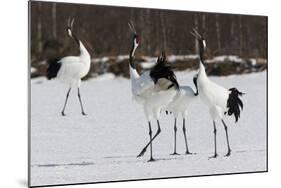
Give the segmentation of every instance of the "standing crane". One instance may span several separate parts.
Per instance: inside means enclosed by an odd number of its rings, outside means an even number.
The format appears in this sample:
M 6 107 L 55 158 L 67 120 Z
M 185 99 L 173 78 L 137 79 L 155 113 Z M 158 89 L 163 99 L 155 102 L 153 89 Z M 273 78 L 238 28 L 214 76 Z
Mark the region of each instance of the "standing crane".
M 167 112 L 171 112 L 173 114 L 174 118 L 174 151 L 171 155 L 178 155 L 176 148 L 177 136 L 177 119 L 180 115 L 181 116 L 183 120 L 183 131 L 185 142 L 186 150 L 185 154 L 193 154 L 189 151 L 186 133 L 186 125 L 185 127 L 187 116 L 188 118 L 188 111 L 191 103 L 192 103 L 196 100 L 198 95 L 197 82 L 197 77 L 193 77 L 193 82 L 196 88 L 196 92 L 189 86 L 179 86 L 179 89 L 176 95 L 173 100 L 168 106 L 166 110 Z
M 199 64 L 199 70 L 197 78 L 198 93 L 202 101 L 208 106 L 210 115 L 211 115 L 213 121 L 214 139 L 214 155 L 209 158 L 217 158 L 217 142 L 216 135 L 217 131 L 216 126 L 216 119 L 220 119 L 224 127 L 226 138 L 228 150 L 225 156 L 227 157 L 231 155 L 231 150 L 229 142 L 228 129 L 226 124 L 223 119 L 225 114 L 230 116 L 234 115 L 236 123 L 240 117 L 240 113 L 243 108 L 243 103 L 240 98 L 244 93 L 233 87 L 234 88 L 226 89 L 225 88 L 217 84 L 209 79 L 206 73 L 204 65 L 204 55 L 206 44 L 204 37 L 198 33 L 194 28 L 191 34 L 198 40 L 199 46 L 199 55 L 200 59 Z
M 166 58 L 164 53 L 159 57 L 155 66 L 151 70 L 143 72 L 142 74 L 139 74 L 136 68 L 135 62 L 133 60 L 135 52 L 139 44 L 140 39 L 132 23 L 129 23 L 129 27 L 133 33 L 133 43 L 131 51 L 129 57 L 129 67 L 132 90 L 132 93 L 135 100 L 139 103 L 143 105 L 144 110 L 148 123 L 150 141 L 144 147 L 137 157 L 143 156 L 146 151 L 147 147 L 150 146 L 150 161 L 154 161 L 153 155 L 152 144 L 153 140 L 160 134 L 161 130 L 159 119 L 161 110 L 166 108 L 168 104 L 172 101 L 177 92 L 178 88 L 178 84 L 175 75 L 169 66 L 167 66 L 165 62 Z M 151 120 L 156 119 L 158 127 L 156 134 L 152 137 Z
M 67 92 L 65 102 L 63 108 L 61 112 L 62 116 L 65 116 L 65 110 L 70 92 L 72 88 L 77 88 L 78 90 L 78 98 L 80 103 L 82 115 L 86 115 L 82 103 L 80 92 L 81 79 L 87 75 L 90 69 L 91 58 L 87 50 L 83 44 L 77 37 L 73 31 L 73 29 L 74 17 L 72 20 L 68 19 L 68 24 L 66 29 L 68 36 L 72 38 L 76 43 L 79 47 L 80 51 L 80 55 L 78 56 L 68 56 L 63 58 L 59 60 L 58 59 L 54 59 L 49 61 L 49 65 L 47 69 L 47 77 L 49 80 L 53 78 L 55 78 L 65 83 L 69 86 L 69 88 Z

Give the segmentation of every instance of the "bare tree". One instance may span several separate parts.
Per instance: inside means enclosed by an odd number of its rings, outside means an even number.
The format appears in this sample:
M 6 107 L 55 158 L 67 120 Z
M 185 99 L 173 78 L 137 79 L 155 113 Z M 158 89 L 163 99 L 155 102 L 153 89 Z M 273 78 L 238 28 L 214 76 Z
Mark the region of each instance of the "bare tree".
M 41 53 L 42 53 L 43 46 L 42 41 L 42 23 L 41 16 L 42 18 L 41 14 L 38 15 L 37 30 L 37 34 L 38 48 L 38 52 Z M 38 12 L 41 12 L 42 6 L 41 2 L 38 2 Z
M 217 42 L 218 51 L 220 52 L 221 50 L 221 40 L 220 25 L 219 18 L 219 14 L 216 14 L 216 18 L 215 16 L 216 20 L 216 28 Z
M 56 25 L 57 27 L 56 18 L 56 4 L 58 3 L 52 3 L 52 23 L 53 31 L 52 29 L 53 38 L 56 38 L 57 36 L 57 30 Z
M 206 14 L 202 14 L 202 28 L 204 33 L 206 33 L 206 28 L 207 30 L 206 25 Z
M 163 39 L 163 47 L 166 51 L 167 49 L 167 35 L 166 31 L 165 20 L 164 13 L 162 12 L 160 12 L 160 16 L 161 28 Z
M 61 53 L 69 53 L 69 50 L 73 50 L 77 49 L 73 45 L 69 45 L 72 41 L 68 38 L 65 32 L 65 25 L 69 16 L 75 17 L 77 26 L 77 33 L 81 39 L 87 42 L 87 47 L 92 46 L 95 52 L 95 57 L 107 55 L 128 54 L 128 49 L 130 36 L 128 31 L 127 22 L 133 20 L 138 31 L 141 36 L 142 44 L 139 54 L 156 55 L 164 48 L 169 54 L 175 54 L 194 53 L 194 47 L 198 50 L 198 43 L 189 33 L 194 27 L 203 32 L 205 37 L 208 42 L 208 55 L 225 54 L 229 54 L 252 57 L 267 57 L 267 21 L 266 17 L 256 16 L 235 15 L 208 13 L 185 12 L 179 11 L 146 9 L 138 8 L 111 7 L 92 5 L 85 5 L 32 1 L 31 33 L 32 41 L 32 54 L 35 59 L 42 59 L 44 54 L 42 52 L 43 48 L 52 38 L 63 44 L 64 48 Z M 247 52 L 242 50 L 247 49 Z
M 240 38 L 239 43 L 239 51 L 240 49 L 239 55 L 242 56 L 243 52 L 242 54 L 243 50 L 243 32 L 242 21 L 242 17 L 240 14 L 239 19 L 239 40 Z
M 198 20 L 198 16 L 195 12 L 194 17 L 194 26 L 197 31 L 199 26 Z M 194 37 L 195 45 L 195 49 L 197 55 L 199 52 L 199 44 L 197 39 L 195 38 Z

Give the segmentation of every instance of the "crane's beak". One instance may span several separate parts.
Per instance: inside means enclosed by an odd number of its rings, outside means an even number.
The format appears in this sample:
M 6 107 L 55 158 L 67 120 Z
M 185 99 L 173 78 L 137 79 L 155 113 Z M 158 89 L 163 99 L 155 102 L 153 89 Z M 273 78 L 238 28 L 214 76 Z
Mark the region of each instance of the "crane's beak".
M 132 21 L 131 21 L 129 22 L 128 23 L 129 27 L 131 31 L 134 35 L 138 35 L 137 34 L 136 30 Z
M 70 19 L 69 17 L 68 19 L 67 28 L 67 32 L 70 37 L 73 37 L 72 32 L 74 22 L 74 18 Z
M 203 40 L 202 34 L 201 36 L 198 31 L 194 28 L 192 29 L 194 30 L 189 33 L 191 34 L 198 40 Z
M 73 26 L 75 19 L 73 17 L 72 19 L 68 18 L 68 22 L 67 26 L 71 29 L 73 28 Z

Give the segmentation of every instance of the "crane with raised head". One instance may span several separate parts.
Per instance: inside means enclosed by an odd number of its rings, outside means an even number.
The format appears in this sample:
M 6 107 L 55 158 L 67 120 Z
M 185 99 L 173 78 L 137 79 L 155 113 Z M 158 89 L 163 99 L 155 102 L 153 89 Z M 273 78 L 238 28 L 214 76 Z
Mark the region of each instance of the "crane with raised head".
M 234 116 L 236 123 L 240 117 L 241 110 L 243 109 L 243 103 L 240 97 L 244 94 L 234 87 L 227 89 L 210 80 L 207 75 L 205 69 L 204 54 L 206 46 L 206 42 L 204 38 L 197 30 L 193 29 L 192 35 L 198 40 L 199 46 L 199 69 L 197 79 L 198 95 L 199 93 L 200 98 L 203 102 L 208 107 L 210 115 L 213 121 L 214 143 L 214 155 L 209 158 L 215 158 L 218 156 L 217 151 L 217 139 L 216 135 L 217 131 L 216 126 L 216 121 L 219 120 L 221 121 L 224 127 L 226 138 L 228 150 L 225 156 L 231 156 L 231 150 L 229 141 L 228 128 L 226 124 L 223 119 L 225 115 Z
M 178 88 L 178 84 L 175 75 L 169 66 L 167 66 L 165 62 L 166 58 L 164 52 L 158 57 L 157 62 L 154 67 L 150 70 L 146 71 L 141 74 L 138 73 L 134 60 L 134 55 L 136 50 L 139 45 L 140 39 L 132 23 L 129 23 L 129 26 L 133 34 L 132 46 L 129 57 L 129 67 L 131 83 L 132 91 L 133 96 L 136 101 L 143 105 L 143 107 L 148 124 L 150 140 L 144 147 L 137 157 L 143 156 L 146 150 L 150 145 L 150 161 L 154 161 L 153 154 L 152 143 L 155 138 L 160 134 L 161 130 L 159 119 L 161 110 L 165 109 L 167 106 L 173 99 L 177 92 Z M 151 120 L 157 120 L 158 130 L 154 136 L 152 135 Z
M 68 36 L 74 40 L 78 46 L 81 53 L 77 56 L 70 56 L 64 57 L 60 59 L 55 59 L 49 60 L 49 65 L 47 69 L 47 78 L 50 79 L 56 78 L 69 86 L 66 96 L 63 108 L 61 112 L 62 116 L 65 116 L 65 110 L 71 89 L 73 88 L 77 88 L 78 90 L 78 98 L 80 103 L 81 111 L 82 115 L 86 115 L 83 106 L 80 91 L 81 79 L 87 75 L 90 69 L 91 60 L 89 52 L 87 50 L 83 44 L 78 38 L 73 31 L 74 17 L 72 20 L 68 19 L 68 23 L 66 29 Z

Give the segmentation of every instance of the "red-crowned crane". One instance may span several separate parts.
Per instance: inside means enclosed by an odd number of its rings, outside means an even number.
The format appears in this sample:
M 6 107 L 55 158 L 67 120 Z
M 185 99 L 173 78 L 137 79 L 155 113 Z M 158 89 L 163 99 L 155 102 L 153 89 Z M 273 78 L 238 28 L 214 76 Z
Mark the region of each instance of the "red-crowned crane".
M 225 131 L 228 150 L 225 156 L 231 156 L 231 150 L 229 142 L 228 129 L 226 124 L 223 119 L 225 114 L 230 116 L 234 115 L 236 123 L 240 117 L 240 113 L 243 108 L 243 104 L 240 97 L 244 94 L 235 88 L 226 89 L 210 80 L 207 75 L 205 70 L 204 63 L 204 52 L 206 47 L 206 43 L 204 37 L 200 35 L 195 29 L 190 33 L 195 36 L 199 43 L 199 55 L 200 59 L 199 64 L 199 70 L 198 74 L 197 79 L 198 92 L 201 100 L 208 106 L 210 115 L 211 115 L 213 121 L 214 139 L 214 155 L 209 158 L 215 158 L 219 155 L 217 155 L 216 124 L 217 119 L 221 120 Z
M 187 116 L 188 118 L 188 111 L 191 103 L 192 104 L 197 98 L 198 94 L 196 77 L 194 77 L 193 80 L 195 86 L 197 91 L 196 92 L 189 86 L 179 86 L 179 89 L 176 95 L 173 100 L 168 106 L 166 110 L 166 112 L 170 112 L 173 114 L 174 118 L 174 151 L 171 155 L 178 155 L 176 148 L 177 136 L 177 121 L 178 117 L 182 117 L 183 121 L 183 131 L 185 142 L 186 150 L 185 154 L 192 154 L 189 150 L 186 133 L 186 125 L 185 127 Z
M 81 79 L 87 75 L 90 69 L 90 65 L 91 61 L 90 55 L 87 50 L 83 44 L 77 37 L 74 33 L 73 31 L 73 27 L 74 19 L 70 20 L 69 18 L 68 20 L 68 24 L 66 29 L 68 36 L 72 38 L 76 42 L 79 47 L 80 51 L 80 55 L 78 56 L 68 56 L 63 58 L 59 60 L 58 59 L 54 59 L 49 61 L 49 65 L 47 69 L 47 78 L 49 79 L 56 78 L 69 86 L 63 108 L 61 112 L 62 116 L 65 116 L 65 110 L 69 95 L 70 92 L 72 88 L 77 88 L 78 90 L 78 98 L 80 103 L 82 115 L 86 115 L 82 103 L 80 92 Z
M 154 161 L 152 147 L 152 143 L 155 138 L 160 134 L 161 130 L 159 120 L 161 110 L 166 108 L 168 104 L 172 101 L 177 92 L 178 84 L 175 76 L 173 72 L 170 67 L 166 65 L 165 60 L 165 55 L 164 53 L 159 57 L 155 66 L 151 70 L 143 72 L 141 75 L 137 72 L 135 64 L 133 60 L 135 52 L 139 44 L 140 40 L 133 25 L 129 23 L 130 28 L 133 33 L 133 42 L 131 51 L 129 57 L 129 67 L 131 83 L 133 97 L 137 100 L 136 101 L 142 104 L 144 109 L 145 115 L 147 119 L 148 123 L 149 133 L 150 140 L 145 146 L 137 157 L 143 156 L 146 151 L 147 147 L 150 146 L 150 161 Z M 152 136 L 151 122 L 153 119 L 157 119 L 158 130 L 154 136 Z

